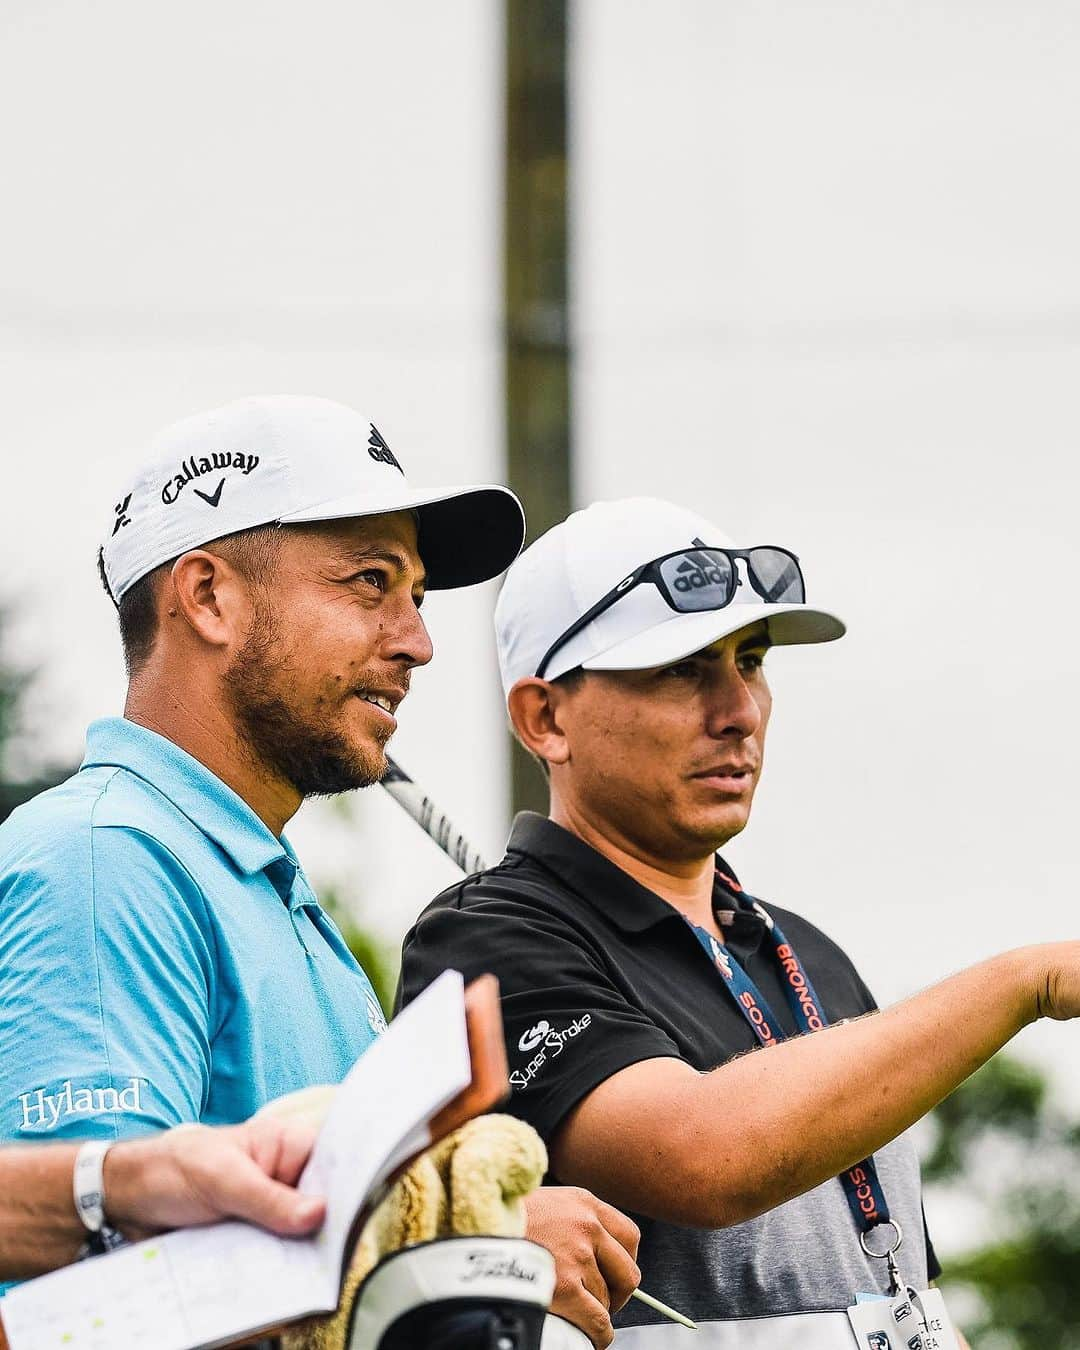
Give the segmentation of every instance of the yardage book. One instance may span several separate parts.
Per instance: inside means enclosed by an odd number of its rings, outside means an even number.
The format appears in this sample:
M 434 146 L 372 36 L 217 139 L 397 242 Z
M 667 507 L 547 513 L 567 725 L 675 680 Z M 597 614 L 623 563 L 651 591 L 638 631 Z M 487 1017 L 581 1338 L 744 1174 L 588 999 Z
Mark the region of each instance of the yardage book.
M 491 988 L 484 989 L 486 1024 L 479 1042 L 471 1008 L 468 1029 L 462 976 L 449 970 L 430 986 L 359 1059 L 340 1086 L 298 1187 L 327 1197 L 327 1216 L 320 1233 L 309 1239 L 285 1239 L 238 1221 L 173 1232 L 63 1269 L 18 1286 L 0 1301 L 0 1314 L 11 1350 L 190 1350 L 228 1345 L 302 1317 L 332 1312 L 337 1305 L 352 1232 L 359 1216 L 378 1201 L 385 1183 L 401 1165 L 447 1131 L 500 1098 L 506 1067 L 474 1065 L 478 1049 L 496 1044 L 491 1035 Z M 485 1091 L 476 1094 L 477 1078 L 486 1080 Z M 457 1110 L 463 1092 L 469 1105 Z

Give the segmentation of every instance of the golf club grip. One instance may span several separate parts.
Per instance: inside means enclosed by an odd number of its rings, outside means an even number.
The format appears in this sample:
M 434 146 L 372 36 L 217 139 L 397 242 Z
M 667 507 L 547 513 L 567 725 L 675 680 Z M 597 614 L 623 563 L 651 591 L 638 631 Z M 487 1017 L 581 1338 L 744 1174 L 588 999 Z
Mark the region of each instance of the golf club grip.
M 450 820 L 396 762 L 388 757 L 386 772 L 380 783 L 467 876 L 485 869 L 486 864 L 480 855 Z

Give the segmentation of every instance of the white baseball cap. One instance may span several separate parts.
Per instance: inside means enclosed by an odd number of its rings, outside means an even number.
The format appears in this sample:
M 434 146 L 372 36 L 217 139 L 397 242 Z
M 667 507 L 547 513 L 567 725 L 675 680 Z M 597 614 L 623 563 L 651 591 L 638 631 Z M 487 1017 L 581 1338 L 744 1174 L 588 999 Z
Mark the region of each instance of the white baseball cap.
M 409 509 L 417 512 L 419 548 L 430 589 L 449 589 L 486 580 L 501 573 L 518 554 L 524 538 L 524 514 L 518 498 L 506 487 L 491 485 L 416 488 L 409 485 L 401 465 L 376 424 L 352 409 L 318 397 L 271 396 L 245 398 L 172 424 L 153 439 L 140 469 L 118 496 L 102 554 L 108 587 L 116 603 L 135 582 L 159 565 L 219 537 L 269 523 L 289 524 L 368 516 Z
M 494 614 L 502 686 L 507 694 L 518 680 L 535 675 L 553 644 L 604 597 L 644 564 L 685 550 L 689 555 L 702 548 L 734 549 L 736 545 L 712 523 L 697 514 L 656 498 L 634 498 L 598 503 L 573 514 L 532 543 L 508 571 Z M 551 655 L 542 676 L 550 681 L 578 667 L 593 670 L 642 669 L 677 661 L 748 625 L 767 619 L 771 642 L 778 644 L 831 642 L 845 634 L 845 624 L 831 613 L 790 601 L 766 602 L 754 588 L 743 561 L 734 597 L 726 607 L 676 613 L 655 584 L 634 585 Z

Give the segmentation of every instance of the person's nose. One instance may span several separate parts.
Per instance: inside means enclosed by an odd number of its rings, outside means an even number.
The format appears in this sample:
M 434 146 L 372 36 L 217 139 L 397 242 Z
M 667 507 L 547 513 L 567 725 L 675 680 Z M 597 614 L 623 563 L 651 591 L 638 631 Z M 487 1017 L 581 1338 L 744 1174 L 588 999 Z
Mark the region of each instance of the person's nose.
M 409 668 L 425 665 L 432 659 L 433 647 L 426 625 L 417 607 L 410 596 L 400 605 L 392 627 L 384 638 L 384 655 L 389 659 L 405 663 Z
M 707 728 L 709 735 L 715 739 L 734 738 L 742 740 L 751 737 L 760 729 L 762 722 L 762 709 L 738 667 L 733 663 L 715 671 L 708 691 Z

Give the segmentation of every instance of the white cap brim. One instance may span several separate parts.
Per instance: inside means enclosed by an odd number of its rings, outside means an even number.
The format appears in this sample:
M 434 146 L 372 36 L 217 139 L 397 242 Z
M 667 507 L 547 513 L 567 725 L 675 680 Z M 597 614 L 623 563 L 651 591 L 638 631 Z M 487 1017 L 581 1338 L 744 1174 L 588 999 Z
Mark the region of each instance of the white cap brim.
M 770 641 L 775 645 L 813 644 L 833 641 L 843 636 L 846 630 L 842 620 L 829 612 L 800 605 L 763 604 L 738 604 L 721 609 L 688 614 L 673 613 L 670 619 L 652 626 L 579 663 L 583 668 L 591 670 L 626 670 L 643 669 L 670 664 L 705 648 L 717 641 L 761 621 L 767 621 Z M 546 679 L 555 679 L 559 672 L 554 661 Z
M 513 491 L 498 485 L 487 484 L 425 489 L 415 489 L 377 494 L 351 494 L 305 507 L 278 518 L 283 525 L 380 515 L 403 510 L 416 510 L 418 518 L 418 551 L 426 569 L 428 590 L 451 589 L 489 580 L 504 571 L 519 554 L 525 537 L 525 517 L 521 504 Z

